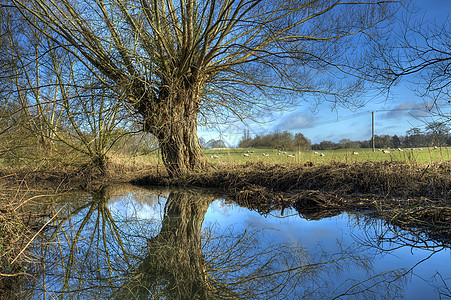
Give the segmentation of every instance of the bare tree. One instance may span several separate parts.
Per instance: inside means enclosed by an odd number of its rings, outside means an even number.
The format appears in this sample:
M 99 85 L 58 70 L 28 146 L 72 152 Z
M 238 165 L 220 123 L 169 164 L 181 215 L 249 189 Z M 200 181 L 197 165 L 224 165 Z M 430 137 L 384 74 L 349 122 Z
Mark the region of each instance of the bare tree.
M 35 138 L 26 128 L 28 122 L 26 122 L 27 117 L 20 105 L 14 98 L 14 83 L 18 71 L 15 67 L 9 41 L 11 36 L 15 36 L 20 34 L 24 27 L 22 23 L 16 21 L 17 15 L 21 15 L 16 11 L 8 10 L 6 7 L 0 6 L 0 155 L 5 163 L 17 164 L 24 156 L 26 147 L 30 144 L 35 144 Z M 20 47 L 21 56 L 25 54 L 25 47 Z
M 431 122 L 426 126 L 426 130 L 428 130 L 432 138 L 431 145 L 436 146 L 445 146 L 446 148 L 447 139 L 451 130 L 451 128 L 444 123 L 440 122 Z
M 277 0 L 219 0 L 207 1 L 185 0 L 113 0 L 78 1 L 64 0 L 47 0 L 28 3 L 23 0 L 10 0 L 12 4 L 28 19 L 36 18 L 50 29 L 44 33 L 58 46 L 80 58 L 80 66 L 90 70 L 94 76 L 125 97 L 128 105 L 142 120 L 144 129 L 158 138 L 164 163 L 170 175 L 177 176 L 202 168 L 206 162 L 197 137 L 197 122 L 216 117 L 227 118 L 234 116 L 245 118 L 267 109 L 278 109 L 296 104 L 307 95 L 313 96 L 314 101 L 330 101 L 335 105 L 347 105 L 360 104 L 354 100 L 357 92 L 362 90 L 366 76 L 361 71 L 367 57 L 366 46 L 377 42 L 399 2 L 369 0 L 354 2 L 335 0 L 309 0 L 299 1 Z
M 57 142 L 70 148 L 90 158 L 92 166 L 99 167 L 101 171 L 105 172 L 106 155 L 118 139 L 129 133 L 127 130 L 115 131 L 120 123 L 123 129 L 127 129 L 130 121 L 124 120 L 124 106 L 113 90 L 105 85 L 106 79 L 103 74 L 101 78 L 93 77 L 83 69 L 78 68 L 78 60 L 69 52 L 61 48 L 47 35 L 48 31 L 46 24 L 38 24 L 38 20 L 29 18 L 29 24 L 22 25 L 20 32 L 6 31 L 5 36 L 9 70 L 10 75 L 4 78 L 10 89 L 11 100 L 21 117 L 21 123 L 28 131 L 39 139 L 38 148 L 48 154 L 63 149 L 64 155 L 67 155 L 67 147 L 55 147 Z M 14 13 L 17 19 L 9 23 L 9 27 L 17 26 L 24 22 L 16 9 L 8 11 Z M 11 112 L 7 108 L 6 104 L 2 111 Z M 129 111 L 125 110 L 126 116 Z
M 434 122 L 451 123 L 451 22 L 449 18 L 443 21 L 438 20 L 432 21 L 420 16 L 421 11 L 416 11 L 412 9 L 411 13 L 405 16 L 402 22 L 402 27 L 386 39 L 391 40 L 386 43 L 395 51 L 385 51 L 381 54 L 387 63 L 381 70 L 381 75 L 394 83 L 403 78 L 410 80 L 414 87 L 414 91 L 421 97 L 427 100 L 426 107 L 429 111 Z M 426 123 L 432 122 L 427 120 Z
M 0 6 L 0 64 L 0 99 L 4 100 L 5 94 L 7 94 L 7 86 L 5 83 L 7 77 L 8 79 L 9 61 L 5 45 L 7 44 L 7 35 L 10 29 L 9 26 L 9 18 L 5 9 Z

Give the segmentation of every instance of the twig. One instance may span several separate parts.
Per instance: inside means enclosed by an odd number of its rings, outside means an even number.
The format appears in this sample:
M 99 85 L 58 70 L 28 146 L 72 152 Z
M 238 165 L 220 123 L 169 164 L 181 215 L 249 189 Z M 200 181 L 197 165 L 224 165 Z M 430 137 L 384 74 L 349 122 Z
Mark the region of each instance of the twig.
M 41 231 L 57 216 L 61 210 L 66 207 L 67 204 L 66 204 L 58 210 L 59 211 L 41 227 L 25 246 L 13 260 L 11 263 L 11 265 L 19 258 L 26 249 L 32 242 Z

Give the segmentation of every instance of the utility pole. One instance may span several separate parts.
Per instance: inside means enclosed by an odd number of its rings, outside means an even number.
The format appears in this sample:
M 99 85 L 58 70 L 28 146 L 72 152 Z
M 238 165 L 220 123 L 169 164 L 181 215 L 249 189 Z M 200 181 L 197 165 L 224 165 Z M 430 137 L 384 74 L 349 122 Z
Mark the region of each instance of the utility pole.
M 375 135 L 374 137 L 375 126 L 374 117 L 375 113 L 374 111 L 370 112 L 372 113 L 372 148 L 374 153 L 375 151 Z

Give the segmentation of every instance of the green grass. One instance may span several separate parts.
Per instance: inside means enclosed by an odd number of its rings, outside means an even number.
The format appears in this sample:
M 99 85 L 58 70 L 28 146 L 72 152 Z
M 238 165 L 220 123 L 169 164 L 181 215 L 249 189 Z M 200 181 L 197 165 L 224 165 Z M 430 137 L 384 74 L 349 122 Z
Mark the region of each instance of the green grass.
M 377 149 L 374 153 L 371 148 L 351 149 L 327 150 L 309 150 L 280 152 L 279 155 L 277 150 L 271 149 L 246 149 L 242 148 L 220 149 L 208 149 L 204 151 L 208 161 L 214 163 L 237 163 L 256 162 L 260 161 L 278 163 L 304 163 L 309 161 L 315 163 L 342 162 L 347 163 L 367 161 L 398 161 L 423 163 L 451 161 L 451 147 L 444 147 L 436 149 L 432 147 L 423 147 L 422 150 L 409 148 L 405 148 L 400 151 L 396 149 L 390 149 L 390 153 L 384 153 Z M 150 164 L 162 164 L 161 160 L 156 152 L 149 155 L 136 157 L 134 161 Z M 319 156 L 322 152 L 325 156 Z M 294 157 L 288 157 L 288 155 L 294 155 Z
M 259 161 L 281 163 L 301 163 L 309 161 L 316 163 L 333 161 L 340 162 L 377 161 L 399 161 L 425 163 L 434 162 L 447 161 L 451 160 L 451 147 L 434 149 L 434 148 L 411 149 L 402 149 L 403 151 L 395 149 L 391 149 L 389 154 L 377 150 L 373 153 L 371 149 L 355 149 L 325 150 L 287 151 L 285 155 L 282 151 L 279 155 L 277 150 L 269 149 L 219 149 L 205 150 L 205 154 L 210 162 L 223 162 L 244 163 L 248 161 Z M 294 155 L 294 157 L 288 157 L 288 155 Z M 269 154 L 269 156 L 264 156 L 263 154 Z M 319 155 L 324 153 L 324 156 Z M 356 152 L 359 154 L 354 154 Z

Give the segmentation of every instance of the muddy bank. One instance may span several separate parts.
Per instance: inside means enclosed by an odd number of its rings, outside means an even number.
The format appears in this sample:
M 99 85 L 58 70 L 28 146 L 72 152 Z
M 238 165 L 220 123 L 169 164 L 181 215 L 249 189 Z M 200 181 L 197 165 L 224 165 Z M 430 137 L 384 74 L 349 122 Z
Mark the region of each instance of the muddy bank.
M 173 186 L 193 186 L 215 188 L 237 191 L 257 188 L 265 188 L 269 192 L 284 192 L 295 193 L 301 191 L 320 191 L 344 196 L 353 195 L 372 195 L 386 197 L 414 198 L 423 197 L 440 201 L 451 202 L 451 162 L 434 163 L 427 165 L 415 163 L 395 162 L 377 162 L 329 163 L 314 164 L 309 162 L 302 164 L 278 164 L 261 162 L 241 164 L 220 164 L 209 167 L 202 172 L 193 173 L 185 177 L 173 178 L 168 177 L 162 166 L 150 166 L 138 168 L 114 164 L 109 165 L 106 174 L 101 174 L 99 170 L 82 166 L 77 167 L 73 166 L 51 170 L 43 169 L 24 169 L 18 170 L 0 169 L 0 176 L 2 183 L 7 182 L 12 185 L 23 184 L 35 188 L 59 188 L 63 190 L 78 188 L 89 190 L 108 183 L 132 183 L 140 185 Z

